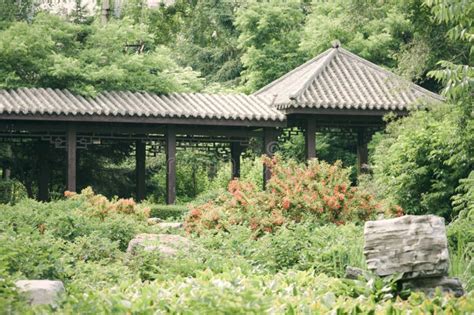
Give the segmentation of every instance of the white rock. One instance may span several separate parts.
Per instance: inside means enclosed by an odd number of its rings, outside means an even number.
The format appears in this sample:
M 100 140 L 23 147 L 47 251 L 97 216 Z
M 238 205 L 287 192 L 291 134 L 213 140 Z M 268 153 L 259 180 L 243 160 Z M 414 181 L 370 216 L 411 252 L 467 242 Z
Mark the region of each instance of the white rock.
M 364 230 L 365 243 L 364 250 L 368 269 L 380 276 L 385 276 L 397 273 L 404 273 L 404 278 L 430 277 L 447 275 L 449 263 L 449 259 L 447 242 L 444 219 L 433 215 L 416 216 L 408 215 L 399 218 L 384 220 L 366 222 Z
M 189 250 L 192 246 L 192 242 L 188 239 L 184 237 L 178 235 L 164 234 L 142 234 L 138 234 L 135 238 L 130 241 L 126 252 L 132 255 L 136 253 L 137 248 L 141 247 L 146 251 L 157 251 L 161 254 L 166 257 L 171 257 L 175 255 L 180 250 Z
M 48 305 L 56 306 L 58 299 L 65 291 L 63 283 L 61 281 L 49 280 L 18 280 L 15 284 L 19 291 L 26 295 L 31 305 L 39 305 L 50 304 Z

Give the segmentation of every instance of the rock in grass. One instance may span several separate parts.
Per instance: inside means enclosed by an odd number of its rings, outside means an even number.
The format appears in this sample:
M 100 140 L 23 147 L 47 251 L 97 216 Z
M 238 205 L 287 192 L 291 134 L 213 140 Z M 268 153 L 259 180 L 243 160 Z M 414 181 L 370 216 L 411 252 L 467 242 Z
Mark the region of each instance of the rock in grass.
M 449 263 L 448 248 L 444 219 L 440 217 L 432 215 L 416 216 L 412 215 L 408 215 L 399 218 L 384 220 L 366 222 L 364 230 L 365 243 L 364 252 L 368 268 L 370 270 L 379 276 L 386 276 L 398 273 L 404 273 L 404 279 L 442 276 L 447 275 Z
M 140 247 L 143 251 L 158 251 L 162 255 L 166 257 L 170 257 L 174 256 L 181 250 L 185 251 L 190 250 L 193 244 L 190 240 L 184 237 L 178 235 L 166 234 L 143 234 L 139 234 L 134 238 L 130 241 L 127 249 L 127 253 L 134 255 Z
M 62 282 L 54 280 L 18 280 L 15 284 L 19 291 L 27 297 L 30 305 L 41 305 L 48 304 L 56 307 L 58 300 L 65 290 Z
M 159 218 L 155 218 L 156 217 L 152 218 L 148 218 L 147 220 L 147 223 L 150 225 L 155 225 L 160 223 L 163 221 Z
M 160 228 L 165 229 L 179 229 L 183 227 L 183 223 L 181 222 L 164 222 L 163 223 L 159 223 L 156 225 Z
M 401 282 L 403 290 L 409 289 L 411 291 L 420 291 L 424 293 L 429 297 L 433 297 L 437 288 L 440 288 L 443 293 L 448 293 L 453 295 L 457 297 L 464 295 L 464 290 L 461 283 L 459 279 L 455 278 L 443 277 L 433 277 L 429 278 L 424 278 L 412 279 L 406 280 Z
M 351 279 L 356 280 L 361 276 L 363 275 L 363 270 L 359 268 L 348 266 L 347 265 L 345 272 L 345 278 L 347 279 Z

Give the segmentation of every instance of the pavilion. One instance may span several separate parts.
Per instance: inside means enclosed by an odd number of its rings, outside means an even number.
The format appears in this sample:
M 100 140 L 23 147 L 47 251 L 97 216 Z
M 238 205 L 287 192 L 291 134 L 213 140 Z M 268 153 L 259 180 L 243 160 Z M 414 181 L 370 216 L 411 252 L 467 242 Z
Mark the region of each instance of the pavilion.
M 278 136 L 287 130 L 299 130 L 305 134 L 306 158 L 316 158 L 316 131 L 338 129 L 357 134 L 357 146 L 359 171 L 367 161 L 367 142 L 372 131 L 384 126 L 383 116 L 392 112 L 398 115 L 406 115 L 410 110 L 442 101 L 441 97 L 406 80 L 335 45 L 325 52 L 264 87 L 252 95 L 234 94 L 175 93 L 164 95 L 141 92 L 116 91 L 104 92 L 93 98 L 76 95 L 66 90 L 35 88 L 23 88 L 8 90 L 0 90 L 0 138 L 4 141 L 36 141 L 42 145 L 34 158 L 45 162 L 52 146 L 65 150 L 67 161 L 67 190 L 76 191 L 77 167 L 77 150 L 116 141 L 126 141 L 135 143 L 136 167 L 136 199 L 141 200 L 145 197 L 145 168 L 147 148 L 152 147 L 167 155 L 166 200 L 168 204 L 174 203 L 176 198 L 176 147 L 218 148 L 223 147 L 228 148 L 233 164 L 231 177 L 240 177 L 240 155 L 251 137 L 261 137 L 263 145 L 262 154 L 273 155 Z M 49 200 L 50 164 L 40 163 L 38 199 Z M 264 183 L 270 176 L 269 171 L 264 170 Z

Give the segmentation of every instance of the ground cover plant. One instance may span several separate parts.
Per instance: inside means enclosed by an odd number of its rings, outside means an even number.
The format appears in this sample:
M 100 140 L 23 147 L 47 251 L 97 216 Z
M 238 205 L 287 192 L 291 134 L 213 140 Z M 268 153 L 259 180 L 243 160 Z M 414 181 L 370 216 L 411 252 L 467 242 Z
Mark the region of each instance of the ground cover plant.
M 132 257 L 125 252 L 128 243 L 137 233 L 163 233 L 157 226 L 146 223 L 151 206 L 137 204 L 127 199 L 108 199 L 88 189 L 79 194 L 67 193 L 67 198 L 47 204 L 25 199 L 16 204 L 0 206 L 0 300 L 3 313 L 89 313 L 100 314 L 123 313 L 288 313 L 320 313 L 421 312 L 468 313 L 474 311 L 472 271 L 471 236 L 459 232 L 472 224 L 472 213 L 465 214 L 447 227 L 453 264 L 451 274 L 462 278 L 468 292 L 468 296 L 456 298 L 439 293 L 430 299 L 416 292 L 403 299 L 397 296 L 390 279 L 354 280 L 342 279 L 347 265 L 364 268 L 363 245 L 363 228 L 360 224 L 324 222 L 304 216 L 298 221 L 287 221 L 271 232 L 264 231 L 256 238 L 253 226 L 241 224 L 230 225 L 224 230 L 204 229 L 198 234 L 179 230 L 175 232 L 188 238 L 196 245 L 191 252 L 182 251 L 175 258 L 163 256 L 154 252 L 141 252 Z M 14 281 L 20 279 L 57 279 L 65 282 L 66 292 L 57 307 L 46 306 L 30 307 L 15 288 Z M 314 163 L 325 170 L 333 169 L 336 175 L 347 174 L 337 164 L 324 166 Z M 327 180 L 327 174 L 317 180 Z M 287 181 L 295 180 L 290 176 Z

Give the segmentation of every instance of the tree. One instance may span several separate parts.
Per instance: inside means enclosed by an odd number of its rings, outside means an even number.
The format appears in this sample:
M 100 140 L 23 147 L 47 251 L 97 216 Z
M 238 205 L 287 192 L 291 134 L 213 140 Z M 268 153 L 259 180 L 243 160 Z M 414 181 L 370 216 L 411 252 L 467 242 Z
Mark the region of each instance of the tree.
M 197 73 L 188 68 L 179 67 L 168 48 L 154 45 L 153 35 L 148 32 L 148 27 L 143 24 L 133 24 L 129 19 L 113 20 L 105 25 L 95 22 L 91 25 L 81 25 L 70 23 L 60 17 L 43 14 L 38 14 L 30 25 L 19 21 L 0 33 L 0 88 L 12 88 L 26 86 L 58 88 L 67 88 L 75 92 L 87 95 L 93 95 L 104 90 L 148 91 L 158 93 L 196 90 L 201 88 L 201 83 Z
M 301 64 L 304 60 L 298 48 L 305 16 L 302 3 L 294 1 L 270 1 L 268 2 L 250 2 L 245 6 L 241 7 L 237 13 L 236 24 L 240 32 L 239 45 L 243 52 L 242 61 L 244 68 L 242 76 L 245 91 L 252 92 L 263 86 Z
M 443 69 L 430 72 L 432 76 L 446 85 L 443 92 L 446 97 L 447 104 L 434 104 L 430 111 L 419 111 L 404 119 L 391 123 L 387 129 L 387 134 L 379 137 L 374 156 L 375 170 L 374 176 L 379 187 L 385 188 L 385 193 L 399 203 L 407 213 L 435 213 L 451 219 L 458 213 L 453 211 L 453 200 L 456 212 L 460 210 L 459 204 L 465 204 L 471 193 L 472 180 L 467 179 L 474 166 L 474 130 L 472 90 L 474 80 L 471 57 L 466 65 L 461 63 L 466 60 L 466 56 L 472 56 L 472 18 L 474 6 L 471 2 L 451 0 L 428 1 L 424 3 L 431 7 L 435 18 L 441 23 L 448 23 L 447 35 L 464 53 L 452 56 L 451 60 L 439 62 Z

